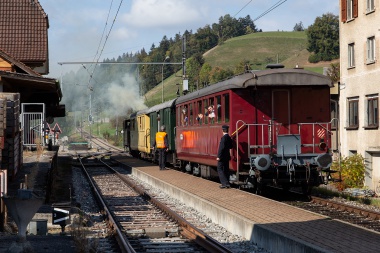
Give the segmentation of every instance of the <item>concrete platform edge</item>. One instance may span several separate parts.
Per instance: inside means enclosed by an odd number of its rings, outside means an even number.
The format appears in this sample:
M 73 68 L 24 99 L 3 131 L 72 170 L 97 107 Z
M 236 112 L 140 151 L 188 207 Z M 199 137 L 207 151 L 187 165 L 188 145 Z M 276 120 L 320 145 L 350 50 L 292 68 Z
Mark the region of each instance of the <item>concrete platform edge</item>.
M 301 252 L 314 253 L 329 252 L 316 246 L 302 241 L 296 238 L 292 238 L 276 231 L 274 231 L 260 224 L 256 224 L 242 216 L 235 214 L 224 208 L 203 200 L 197 196 L 186 192 L 181 189 L 176 187 L 156 178 L 154 178 L 139 169 L 132 168 L 132 174 L 141 180 L 148 183 L 154 187 L 162 189 L 165 193 L 182 202 L 192 207 L 196 210 L 204 214 L 214 222 L 222 226 L 232 233 L 248 239 L 259 246 L 273 252 L 285 253 L 290 252 L 296 253 Z
M 326 250 L 310 244 L 301 240 L 287 236 L 277 231 L 274 231 L 260 224 L 255 224 L 253 232 L 253 238 L 255 238 L 254 242 L 261 247 L 262 247 L 271 252 L 282 253 L 290 253 L 288 252 L 297 253 L 329 253 Z

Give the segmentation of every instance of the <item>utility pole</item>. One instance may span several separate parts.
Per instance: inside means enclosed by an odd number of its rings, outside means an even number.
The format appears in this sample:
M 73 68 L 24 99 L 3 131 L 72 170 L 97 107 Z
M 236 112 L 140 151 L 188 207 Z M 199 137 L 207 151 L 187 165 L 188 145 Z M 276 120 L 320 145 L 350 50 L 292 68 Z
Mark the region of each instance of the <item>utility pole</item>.
M 92 91 L 90 88 L 89 101 L 90 99 L 89 104 L 89 119 L 90 135 L 89 140 L 90 150 L 92 147 L 92 141 L 91 143 L 92 139 L 92 102 L 91 104 L 92 96 Z

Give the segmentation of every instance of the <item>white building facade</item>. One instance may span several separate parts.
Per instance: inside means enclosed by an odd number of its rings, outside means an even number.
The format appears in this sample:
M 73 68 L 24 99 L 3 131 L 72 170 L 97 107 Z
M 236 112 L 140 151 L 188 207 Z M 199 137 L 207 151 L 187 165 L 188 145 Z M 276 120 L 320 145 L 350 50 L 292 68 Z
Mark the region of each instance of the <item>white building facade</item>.
M 340 85 L 339 89 L 340 95 L 340 126 L 341 154 L 345 157 L 357 153 L 362 155 L 365 159 L 366 165 L 365 186 L 374 190 L 380 183 L 380 141 L 379 118 L 380 68 L 380 0 L 340 0 Z

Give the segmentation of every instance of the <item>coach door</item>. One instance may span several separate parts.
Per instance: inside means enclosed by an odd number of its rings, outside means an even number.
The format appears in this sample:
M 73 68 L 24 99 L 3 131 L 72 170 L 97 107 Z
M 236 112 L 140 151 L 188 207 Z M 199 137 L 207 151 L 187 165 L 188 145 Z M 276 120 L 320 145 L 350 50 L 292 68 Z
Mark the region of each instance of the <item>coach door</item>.
M 290 95 L 288 90 L 274 90 L 272 93 L 272 117 L 274 121 L 274 122 L 279 123 L 282 125 L 278 134 L 290 134 L 290 125 L 289 127 L 290 121 Z

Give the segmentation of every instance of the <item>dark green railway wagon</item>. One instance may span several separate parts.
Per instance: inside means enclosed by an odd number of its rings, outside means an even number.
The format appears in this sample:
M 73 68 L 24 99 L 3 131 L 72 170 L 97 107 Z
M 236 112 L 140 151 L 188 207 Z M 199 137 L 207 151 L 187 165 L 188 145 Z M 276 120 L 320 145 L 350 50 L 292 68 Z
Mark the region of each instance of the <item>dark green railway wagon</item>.
M 162 125 L 166 125 L 166 131 L 168 135 L 169 143 L 169 150 L 168 154 L 167 161 L 171 163 L 175 163 L 175 132 L 175 103 L 176 99 L 174 99 L 169 101 L 156 105 L 148 109 L 147 113 L 150 118 L 150 140 L 152 144 L 153 144 L 156 133 L 157 133 Z

